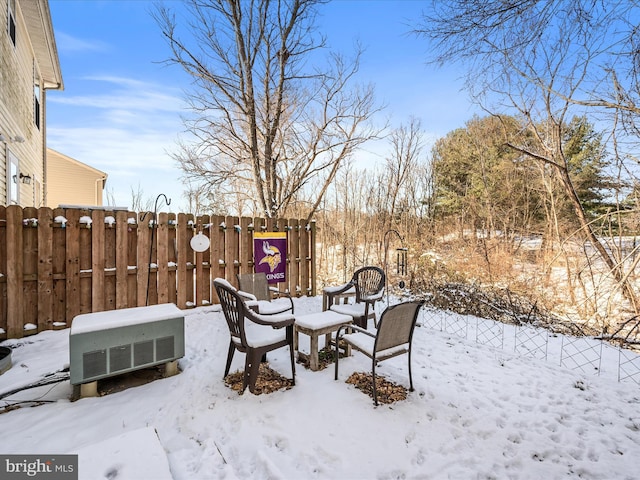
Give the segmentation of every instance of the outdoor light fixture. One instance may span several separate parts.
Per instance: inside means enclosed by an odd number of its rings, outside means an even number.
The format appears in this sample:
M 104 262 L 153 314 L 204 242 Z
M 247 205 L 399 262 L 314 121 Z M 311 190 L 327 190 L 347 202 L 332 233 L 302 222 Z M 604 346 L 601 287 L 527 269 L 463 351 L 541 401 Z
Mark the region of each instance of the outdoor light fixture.
M 30 184 L 31 182 L 31 177 L 30 175 L 26 175 L 20 172 L 19 177 L 22 183 L 26 184 Z
M 19 135 L 12 136 L 8 136 L 8 140 L 3 133 L 0 133 L 0 142 L 20 143 L 24 143 L 25 142 L 25 138 Z

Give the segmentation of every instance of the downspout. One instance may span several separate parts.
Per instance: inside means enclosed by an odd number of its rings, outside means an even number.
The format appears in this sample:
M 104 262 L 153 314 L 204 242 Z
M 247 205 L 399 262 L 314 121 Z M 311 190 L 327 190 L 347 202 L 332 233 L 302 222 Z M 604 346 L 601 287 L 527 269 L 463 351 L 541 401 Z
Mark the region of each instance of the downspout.
M 42 177 L 42 197 L 41 201 L 42 205 L 36 206 L 39 208 L 43 206 L 48 206 L 47 196 L 48 198 L 47 173 L 47 134 L 46 107 L 47 103 L 46 99 L 47 87 L 42 87 L 42 100 L 41 104 L 42 112 L 41 124 L 42 132 L 42 153 L 43 159 L 42 164 L 43 168 Z
M 52 83 L 48 86 L 45 80 L 41 78 L 42 86 L 42 98 L 41 107 L 42 111 L 41 124 L 43 157 L 42 194 L 42 206 L 48 206 L 48 201 L 47 160 L 47 90 L 63 90 L 63 86 L 62 82 Z
M 95 188 L 95 204 L 100 206 L 104 206 L 104 201 L 103 197 L 107 179 L 108 176 L 105 173 L 105 175 L 95 180 L 96 185 Z

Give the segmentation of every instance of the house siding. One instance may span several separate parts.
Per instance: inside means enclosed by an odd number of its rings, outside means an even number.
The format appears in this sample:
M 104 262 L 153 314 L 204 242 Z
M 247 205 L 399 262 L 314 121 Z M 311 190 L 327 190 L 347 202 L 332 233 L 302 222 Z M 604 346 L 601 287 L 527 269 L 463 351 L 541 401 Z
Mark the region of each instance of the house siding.
M 46 203 L 48 207 L 55 208 L 61 205 L 103 206 L 103 192 L 106 180 L 107 174 L 52 149 L 47 149 L 47 186 L 48 190 Z
M 14 15 L 16 26 L 16 42 L 15 47 L 7 31 L 8 13 L 8 0 L 0 0 L 0 132 L 5 138 L 5 142 L 0 142 L 0 204 L 10 205 L 8 182 L 13 180 L 7 177 L 9 151 L 18 159 L 19 172 L 32 178 L 31 183 L 27 184 L 18 181 L 18 203 L 22 206 L 43 206 L 43 198 L 46 191 L 44 165 L 45 131 L 44 92 L 42 88 L 44 81 L 41 77 L 41 72 L 21 7 L 26 2 L 37 2 L 41 0 L 16 0 Z M 36 126 L 34 112 L 34 65 L 40 87 L 40 126 Z M 10 140 L 17 136 L 23 137 L 25 141 L 20 143 Z M 57 62 L 57 57 L 52 60 Z

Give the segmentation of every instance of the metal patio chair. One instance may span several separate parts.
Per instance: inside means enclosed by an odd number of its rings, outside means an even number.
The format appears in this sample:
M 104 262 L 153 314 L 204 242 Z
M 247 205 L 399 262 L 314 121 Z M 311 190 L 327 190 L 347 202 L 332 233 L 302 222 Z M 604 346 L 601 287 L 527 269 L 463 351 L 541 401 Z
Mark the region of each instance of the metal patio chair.
M 332 301 L 329 302 L 331 311 L 352 316 L 356 325 L 366 329 L 369 319 L 373 319 L 375 325 L 377 326 L 375 308 L 375 303 L 382 300 L 385 282 L 385 273 L 381 268 L 374 266 L 365 266 L 355 271 L 351 280 L 340 288 L 334 288 L 330 295 L 337 296 L 355 287 L 355 303 L 351 304 L 335 304 L 331 305 Z
M 261 360 L 268 352 L 282 347 L 289 346 L 291 363 L 293 385 L 295 385 L 295 369 L 293 339 L 294 316 L 292 314 L 264 315 L 254 312 L 239 293 L 230 283 L 223 279 L 218 278 L 213 281 L 231 335 L 225 369 L 224 378 L 228 375 L 235 351 L 238 350 L 246 355 L 245 361 L 242 392 L 248 387 L 253 394 Z
M 411 353 L 412 339 L 419 311 L 425 301 L 410 301 L 388 307 L 381 316 L 377 331 L 370 331 L 360 327 L 351 325 L 340 327 L 337 333 L 335 346 L 335 380 L 338 379 L 339 354 L 338 347 L 340 339 L 348 345 L 372 359 L 372 376 L 374 405 L 378 406 L 375 371 L 377 363 L 402 354 L 408 354 L 408 369 L 410 384 L 409 390 L 414 391 L 413 386 L 411 368 Z M 350 331 L 353 333 L 340 333 L 345 331 Z
M 281 291 L 274 287 L 270 287 L 265 273 L 244 274 L 238 274 L 237 277 L 239 286 L 240 294 L 244 296 L 250 300 L 257 301 L 259 314 L 270 315 L 284 313 L 290 311 L 293 315 L 294 311 L 293 300 L 288 292 Z

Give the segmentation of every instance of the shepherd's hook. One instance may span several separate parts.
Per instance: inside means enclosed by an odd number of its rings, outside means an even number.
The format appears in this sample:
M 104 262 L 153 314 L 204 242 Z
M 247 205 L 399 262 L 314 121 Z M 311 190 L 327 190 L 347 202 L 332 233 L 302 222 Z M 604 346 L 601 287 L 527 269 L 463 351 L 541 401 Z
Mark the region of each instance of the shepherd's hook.
M 171 199 L 168 199 L 165 194 L 161 193 L 155 199 L 152 223 L 151 239 L 150 243 L 149 260 L 148 264 L 147 281 L 146 298 L 145 305 L 148 306 L 149 302 L 150 276 L 151 272 L 152 254 L 153 250 L 154 234 L 157 222 L 156 217 L 157 217 L 158 203 L 161 197 L 164 197 L 165 202 L 168 207 L 171 203 Z M 145 212 L 142 216 L 142 220 L 143 222 L 148 212 Z

